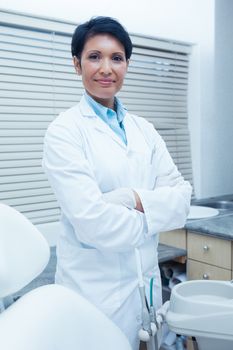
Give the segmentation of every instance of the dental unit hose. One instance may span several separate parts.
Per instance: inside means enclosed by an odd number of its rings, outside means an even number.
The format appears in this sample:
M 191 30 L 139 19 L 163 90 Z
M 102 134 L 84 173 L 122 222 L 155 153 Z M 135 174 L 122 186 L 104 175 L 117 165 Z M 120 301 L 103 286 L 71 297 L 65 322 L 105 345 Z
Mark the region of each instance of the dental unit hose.
M 141 300 L 142 310 L 142 327 L 139 331 L 139 336 L 140 340 L 146 342 L 148 350 L 158 350 L 158 344 L 156 334 L 157 329 L 156 324 L 156 318 L 153 305 L 153 301 L 152 301 L 153 297 L 151 296 L 150 300 L 152 303 L 150 302 L 150 307 L 148 306 L 146 296 L 145 289 L 145 285 L 143 280 L 142 269 L 141 257 L 138 248 L 135 248 L 135 253 L 137 268 L 138 277 L 139 285 L 139 291 Z M 153 284 L 152 287 L 153 289 Z

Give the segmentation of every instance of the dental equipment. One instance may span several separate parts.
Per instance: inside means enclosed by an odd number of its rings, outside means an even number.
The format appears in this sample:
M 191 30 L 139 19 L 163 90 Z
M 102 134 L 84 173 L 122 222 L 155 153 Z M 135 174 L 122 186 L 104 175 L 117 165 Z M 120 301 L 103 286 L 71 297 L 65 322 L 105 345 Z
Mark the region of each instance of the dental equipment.
M 153 283 L 155 279 L 151 278 L 150 283 L 150 306 L 148 303 L 146 296 L 145 288 L 145 284 L 143 279 L 141 257 L 140 252 L 138 248 L 135 248 L 136 265 L 137 269 L 138 277 L 138 284 L 141 302 L 142 308 L 142 325 L 138 335 L 140 340 L 141 341 L 146 342 L 147 350 L 159 350 L 160 348 L 158 338 L 158 332 L 161 328 L 162 324 L 166 322 L 166 315 L 168 311 L 170 301 L 166 301 L 156 312 L 153 303 Z M 180 338 L 177 335 L 176 344 L 176 348 L 180 350 L 184 349 Z
M 146 342 L 147 350 L 159 350 L 158 339 L 158 332 L 163 322 L 166 322 L 170 330 L 178 335 L 176 339 L 176 349 L 184 349 L 181 336 L 189 336 L 196 340 L 193 345 L 195 350 L 233 350 L 233 281 L 201 280 L 186 281 L 178 284 L 172 288 L 170 300 L 163 304 L 161 308 L 155 312 L 152 301 L 150 299 L 150 309 L 146 300 L 145 285 L 143 280 L 141 259 L 139 250 L 135 247 L 135 252 L 139 284 L 139 289 L 142 307 L 142 327 L 139 332 L 139 339 Z M 152 298 L 153 280 L 151 280 L 150 291 L 150 296 Z
M 153 279 L 151 280 L 150 287 L 150 307 L 148 304 L 146 297 L 145 288 L 145 284 L 143 280 L 142 267 L 141 258 L 140 253 L 138 248 L 135 248 L 135 252 L 136 262 L 138 277 L 138 284 L 141 301 L 142 307 L 142 326 L 138 333 L 140 341 L 146 342 L 147 350 L 157 350 L 159 349 L 158 345 L 157 332 L 160 326 L 163 321 L 163 317 L 159 316 L 157 321 L 156 313 L 153 306 L 152 290 L 153 288 Z
M 178 284 L 172 289 L 169 308 L 166 315 L 166 320 L 170 329 L 176 333 L 195 337 L 197 343 L 195 346 L 200 350 L 233 350 L 233 283 L 229 281 L 207 280 L 193 280 Z

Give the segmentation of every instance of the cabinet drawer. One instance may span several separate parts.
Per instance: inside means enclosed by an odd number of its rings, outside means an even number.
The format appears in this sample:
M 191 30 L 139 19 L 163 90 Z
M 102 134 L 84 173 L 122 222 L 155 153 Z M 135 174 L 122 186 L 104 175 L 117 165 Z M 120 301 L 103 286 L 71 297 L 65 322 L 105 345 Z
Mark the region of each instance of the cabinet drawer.
M 176 230 L 168 231 L 160 233 L 160 235 L 159 242 L 164 244 L 179 248 L 184 249 L 186 249 L 186 230 L 182 229 L 178 229 L 180 230 Z
M 188 233 L 187 244 L 188 258 L 203 262 L 209 264 L 217 266 L 231 270 L 231 241 L 221 239 L 205 235 L 201 235 L 189 232 Z
M 231 270 L 229 270 L 210 265 L 196 261 L 189 259 L 188 258 L 187 265 L 187 276 L 189 280 L 203 279 L 218 280 L 231 280 Z

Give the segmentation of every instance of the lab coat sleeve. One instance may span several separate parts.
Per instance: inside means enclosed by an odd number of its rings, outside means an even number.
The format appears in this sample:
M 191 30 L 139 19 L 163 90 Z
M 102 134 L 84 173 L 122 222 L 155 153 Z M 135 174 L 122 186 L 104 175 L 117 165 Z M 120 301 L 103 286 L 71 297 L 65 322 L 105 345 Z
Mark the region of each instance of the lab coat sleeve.
M 138 194 L 141 200 L 145 215 L 148 227 L 148 234 L 152 235 L 157 233 L 184 227 L 189 211 L 192 188 L 188 182 L 184 180 L 174 163 L 166 147 L 165 143 L 159 134 L 153 129 L 153 144 L 152 157 L 151 176 L 155 178 L 154 190 L 149 190 L 136 188 L 135 190 Z
M 44 142 L 44 152 L 42 164 L 50 182 L 63 213 L 72 225 L 76 235 L 81 242 L 100 250 L 105 250 L 117 252 L 126 251 L 142 244 L 145 240 L 147 236 L 147 226 L 144 215 L 135 210 L 131 210 L 123 206 L 105 202 L 99 188 L 93 171 L 85 155 L 85 151 L 83 146 L 81 132 L 79 137 L 75 134 L 70 129 L 58 124 L 52 124 L 47 131 Z

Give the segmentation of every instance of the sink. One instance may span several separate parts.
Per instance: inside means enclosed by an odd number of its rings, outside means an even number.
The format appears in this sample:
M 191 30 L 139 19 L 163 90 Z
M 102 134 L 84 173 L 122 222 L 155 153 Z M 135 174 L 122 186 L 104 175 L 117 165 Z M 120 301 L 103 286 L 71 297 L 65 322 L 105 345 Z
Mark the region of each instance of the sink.
M 206 218 L 217 215 L 223 211 L 223 212 L 228 211 L 233 212 L 233 196 L 231 195 L 232 196 L 227 196 L 227 198 L 209 198 L 197 200 L 193 200 L 191 204 L 190 212 L 188 218 L 189 219 L 195 219 Z
M 207 202 L 195 203 L 195 205 L 209 207 L 219 209 L 224 209 L 233 210 L 233 201 L 211 201 Z
M 218 209 L 205 206 L 201 205 L 191 205 L 190 207 L 190 211 L 188 216 L 187 219 L 200 219 L 207 218 L 215 216 L 219 214 L 219 210 Z

